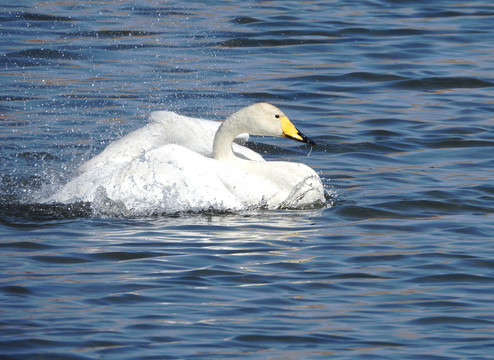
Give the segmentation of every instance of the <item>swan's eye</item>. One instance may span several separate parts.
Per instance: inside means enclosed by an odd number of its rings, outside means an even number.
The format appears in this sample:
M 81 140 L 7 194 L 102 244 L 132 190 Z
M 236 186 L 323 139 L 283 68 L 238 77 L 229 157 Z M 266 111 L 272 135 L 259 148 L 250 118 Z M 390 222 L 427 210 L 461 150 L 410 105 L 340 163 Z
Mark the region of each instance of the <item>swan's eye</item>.
M 276 118 L 278 118 L 276 119 L 280 118 L 280 115 L 276 114 L 275 117 Z

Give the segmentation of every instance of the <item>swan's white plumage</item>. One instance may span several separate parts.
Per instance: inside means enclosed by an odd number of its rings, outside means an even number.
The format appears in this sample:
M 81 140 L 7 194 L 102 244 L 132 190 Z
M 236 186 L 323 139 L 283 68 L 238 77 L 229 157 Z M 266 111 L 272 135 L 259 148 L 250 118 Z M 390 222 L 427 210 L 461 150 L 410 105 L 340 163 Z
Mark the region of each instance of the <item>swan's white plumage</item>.
M 183 116 L 171 111 L 155 111 L 150 114 L 147 125 L 130 133 L 108 145 L 103 152 L 81 165 L 77 170 L 78 174 L 94 169 L 117 164 L 124 164 L 149 151 L 168 144 L 177 144 L 208 157 L 212 157 L 213 141 L 221 122 Z M 235 140 L 233 147 L 234 152 L 241 157 L 254 160 L 263 160 L 261 156 L 248 148 L 238 145 L 245 143 L 248 139 L 248 134 L 240 134 Z
M 148 125 L 129 134 L 111 144 L 101 153 L 85 163 L 77 171 L 77 176 L 47 200 L 68 203 L 78 201 L 98 202 L 103 197 L 134 213 L 195 211 L 208 210 L 237 210 L 262 207 L 269 208 L 289 207 L 296 208 L 324 202 L 324 190 L 319 176 L 309 167 L 300 163 L 273 161 L 266 162 L 260 155 L 232 141 L 245 141 L 248 133 L 257 135 L 286 136 L 310 141 L 297 131 L 282 112 L 271 104 L 259 103 L 243 109 L 229 117 L 218 130 L 220 122 L 187 117 L 166 111 L 152 112 Z

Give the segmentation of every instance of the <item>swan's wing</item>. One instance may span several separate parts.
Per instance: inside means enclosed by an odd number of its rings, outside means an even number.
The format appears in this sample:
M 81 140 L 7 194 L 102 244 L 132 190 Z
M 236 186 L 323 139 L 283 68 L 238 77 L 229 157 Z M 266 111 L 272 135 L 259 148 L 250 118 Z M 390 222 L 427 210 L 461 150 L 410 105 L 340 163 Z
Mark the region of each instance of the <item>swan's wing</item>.
M 221 123 L 214 121 L 206 120 L 184 116 L 170 111 L 156 111 L 151 113 L 149 120 L 151 124 L 161 124 L 160 131 L 166 134 L 166 142 L 161 145 L 174 144 L 182 146 L 195 152 L 207 156 L 212 155 L 212 146 L 215 134 Z
M 160 122 L 166 129 L 171 129 L 175 141 L 172 143 L 184 146 L 188 148 L 187 144 L 194 138 L 198 139 L 199 143 L 203 139 L 209 139 L 208 144 L 207 145 L 211 144 L 215 134 L 221 123 L 220 121 L 210 120 L 186 116 L 178 114 L 172 111 L 162 110 L 164 111 L 155 111 L 150 114 L 149 118 L 149 122 Z M 242 134 L 236 137 L 235 142 L 242 145 L 249 140 L 249 134 Z
M 151 123 L 134 131 L 111 143 L 99 154 L 84 163 L 77 169 L 76 174 L 80 174 L 94 169 L 99 168 L 116 165 L 123 165 L 135 158 L 141 156 L 146 152 L 154 148 L 167 143 L 166 133 L 163 132 L 160 125 L 155 123 Z
M 207 120 L 180 115 L 171 111 L 155 111 L 150 114 L 149 123 L 145 126 L 130 133 L 108 145 L 101 153 L 84 163 L 77 169 L 76 174 L 80 174 L 94 169 L 112 165 L 125 164 L 153 149 L 170 144 L 180 145 L 206 157 L 212 157 L 213 140 L 216 132 L 221 123 L 217 121 Z M 241 158 L 260 161 L 264 160 L 260 155 L 249 149 L 238 144 L 233 144 L 233 150 Z M 244 144 L 248 138 L 248 134 L 242 134 L 234 140 Z
M 121 167 L 117 166 L 110 166 L 112 165 L 99 168 L 97 167 L 89 170 L 76 176 L 68 182 L 56 192 L 47 198 L 42 200 L 42 202 L 50 203 L 53 202 L 70 204 L 81 201 L 86 202 L 93 202 L 99 188 L 102 187 L 104 188 L 113 174 L 121 170 Z
M 233 210 L 242 208 L 241 202 L 232 195 L 217 176 L 217 172 L 222 165 L 217 161 L 203 156 L 179 145 L 168 145 L 150 151 L 141 158 L 135 159 L 113 176 L 107 186 L 107 195 L 111 200 L 123 202 L 129 211 L 136 212 L 150 210 L 167 212 L 194 211 L 201 211 L 210 209 L 221 210 Z
M 220 172 L 219 176 L 232 194 L 245 204 L 257 207 L 261 206 L 268 208 L 298 208 L 304 206 L 308 206 L 324 202 L 324 189 L 321 180 L 315 171 L 304 164 L 279 161 L 260 162 L 248 161 L 232 163 L 233 169 L 229 169 L 228 172 Z M 243 178 L 238 178 L 240 174 Z
M 56 193 L 44 201 L 53 202 L 71 203 L 81 201 L 99 203 L 101 196 L 121 205 L 126 213 L 141 214 L 160 212 L 202 211 L 210 209 L 221 210 L 235 210 L 242 209 L 243 205 L 225 186 L 217 175 L 219 171 L 227 172 L 219 161 L 205 157 L 179 145 L 172 144 L 153 149 L 121 166 L 107 166 L 99 168 L 94 168 L 80 174 L 66 184 Z
M 213 157 L 213 143 L 215 135 L 222 122 L 190 117 L 177 114 L 171 111 L 156 111 L 151 113 L 149 120 L 163 125 L 163 131 L 167 133 L 167 143 L 180 145 L 207 157 Z M 241 158 L 250 160 L 263 161 L 262 156 L 251 150 L 243 146 L 249 139 L 249 134 L 241 134 L 235 138 L 233 146 L 234 153 Z

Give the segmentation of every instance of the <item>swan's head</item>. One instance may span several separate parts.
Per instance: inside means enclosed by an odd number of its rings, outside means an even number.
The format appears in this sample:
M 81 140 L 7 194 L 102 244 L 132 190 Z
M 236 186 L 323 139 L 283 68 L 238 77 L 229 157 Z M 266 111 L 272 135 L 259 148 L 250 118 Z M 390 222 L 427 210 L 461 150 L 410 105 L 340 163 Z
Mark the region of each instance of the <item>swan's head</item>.
M 279 109 L 277 107 L 267 103 L 257 103 L 244 108 L 233 114 L 229 119 L 230 122 L 238 125 L 242 132 L 248 133 L 252 135 L 269 136 L 281 136 L 307 143 L 312 146 L 316 143 L 301 133 L 291 122 L 285 114 Z

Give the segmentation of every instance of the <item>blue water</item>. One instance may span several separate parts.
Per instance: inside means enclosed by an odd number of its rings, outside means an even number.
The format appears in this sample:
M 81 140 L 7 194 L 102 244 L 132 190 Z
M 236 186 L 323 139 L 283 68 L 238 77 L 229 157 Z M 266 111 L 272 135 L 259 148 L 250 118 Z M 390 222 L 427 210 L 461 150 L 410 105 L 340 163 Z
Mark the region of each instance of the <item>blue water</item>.
M 490 1 L 283 1 L 123 2 L 2 2 L 0 17 L 0 358 L 5 359 L 331 359 L 493 359 L 494 347 L 494 8 Z M 219 119 L 257 100 L 277 104 L 305 134 L 319 143 L 308 156 L 308 148 L 290 140 L 254 137 L 249 145 L 271 159 L 305 162 L 319 173 L 329 194 L 328 208 L 299 211 L 261 211 L 225 214 L 182 214 L 127 218 L 96 216 L 88 204 L 44 205 L 34 202 L 38 195 L 49 194 L 71 177 L 71 171 L 120 136 L 144 125 L 149 111 L 167 109 L 193 116 Z

